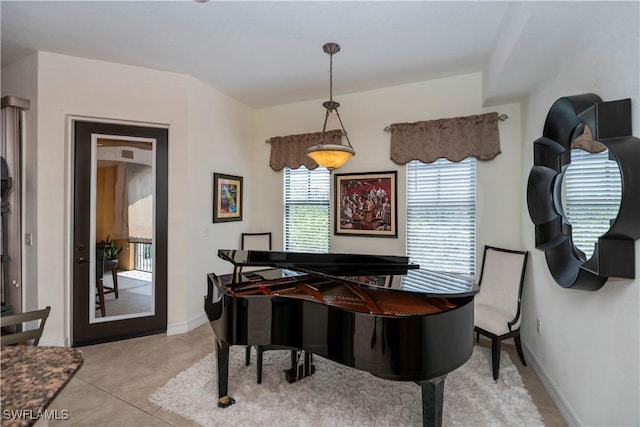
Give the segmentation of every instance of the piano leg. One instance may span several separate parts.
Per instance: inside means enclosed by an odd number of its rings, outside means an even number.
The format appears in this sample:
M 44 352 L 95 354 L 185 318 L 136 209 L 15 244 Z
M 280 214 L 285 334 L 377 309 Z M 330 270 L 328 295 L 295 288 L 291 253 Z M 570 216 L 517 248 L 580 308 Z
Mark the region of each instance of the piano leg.
M 260 384 L 262 383 L 263 360 L 263 356 L 264 350 L 262 346 L 256 346 L 257 352 L 257 383 Z
M 444 383 L 446 376 L 445 375 L 425 381 L 418 382 L 422 389 L 423 421 L 423 427 L 429 427 L 434 426 L 438 427 L 442 425 L 442 418 L 444 394 Z
M 229 356 L 229 345 L 225 343 L 221 343 L 216 339 L 217 368 L 218 374 L 218 384 L 219 394 L 218 407 L 225 408 L 235 403 L 235 399 L 228 396 L 228 378 Z

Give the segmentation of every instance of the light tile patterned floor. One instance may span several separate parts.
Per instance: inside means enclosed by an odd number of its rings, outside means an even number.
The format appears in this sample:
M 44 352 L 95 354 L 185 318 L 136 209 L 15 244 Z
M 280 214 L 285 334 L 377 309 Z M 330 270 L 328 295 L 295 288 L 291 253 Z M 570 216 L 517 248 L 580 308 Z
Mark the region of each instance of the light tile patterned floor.
M 36 427 L 50 426 L 181 426 L 190 427 L 198 425 L 180 416 L 163 410 L 148 401 L 148 395 L 213 350 L 214 346 L 213 333 L 209 325 L 205 324 L 186 334 L 170 336 L 157 335 L 79 348 L 85 355 L 84 365 L 48 409 L 68 410 L 70 415 L 67 421 L 37 421 Z M 531 368 L 521 366 L 513 345 L 503 345 L 520 371 L 524 384 L 538 408 L 547 426 L 566 426 L 565 422 Z M 480 345 L 489 345 L 482 339 Z
M 121 315 L 151 311 L 152 286 L 151 285 L 151 273 L 133 271 L 117 271 L 119 296 L 116 300 L 114 293 L 105 294 L 105 313 L 107 317 Z M 113 277 L 110 271 L 103 276 L 103 283 L 105 287 L 113 287 Z M 100 310 L 96 309 L 96 317 L 100 317 Z

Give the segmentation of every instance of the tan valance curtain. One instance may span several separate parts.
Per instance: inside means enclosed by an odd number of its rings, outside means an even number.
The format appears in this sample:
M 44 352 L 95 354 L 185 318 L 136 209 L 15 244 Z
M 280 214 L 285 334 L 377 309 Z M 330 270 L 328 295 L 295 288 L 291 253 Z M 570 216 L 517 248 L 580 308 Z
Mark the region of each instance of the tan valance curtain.
M 593 135 L 589 126 L 584 126 L 584 132 L 573 141 L 571 147 L 573 149 L 581 149 L 590 153 L 593 154 L 599 153 L 607 149 L 605 145 L 593 139 Z
M 305 154 L 306 150 L 312 146 L 319 144 L 321 135 L 321 131 L 316 133 L 311 133 L 270 138 L 269 142 L 271 146 L 270 162 L 270 166 L 274 171 L 279 171 L 286 167 L 296 169 L 303 165 L 309 169 L 314 169 L 319 166 L 315 161 Z M 333 130 L 325 132 L 325 144 L 341 144 L 342 130 Z
M 431 163 L 441 157 L 456 162 L 471 156 L 481 160 L 490 160 L 500 154 L 500 146 L 498 126 L 498 112 L 479 115 L 417 122 L 413 123 L 398 123 L 390 125 L 391 133 L 391 144 L 390 157 L 396 164 L 405 164 L 412 160 L 419 160 L 425 163 Z

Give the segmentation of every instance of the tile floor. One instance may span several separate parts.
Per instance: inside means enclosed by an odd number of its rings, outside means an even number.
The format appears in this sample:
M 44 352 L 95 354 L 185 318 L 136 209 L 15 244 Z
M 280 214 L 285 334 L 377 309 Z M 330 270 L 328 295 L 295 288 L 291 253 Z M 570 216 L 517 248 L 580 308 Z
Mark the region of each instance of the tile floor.
M 35 427 L 52 426 L 175 426 L 197 426 L 195 422 L 161 409 L 147 400 L 148 395 L 213 350 L 214 344 L 213 332 L 207 323 L 188 333 L 171 336 L 157 335 L 85 347 L 81 347 L 85 357 L 83 365 L 71 381 L 50 406 L 49 409 L 68 410 L 70 417 L 65 421 L 38 421 Z M 546 426 L 566 426 L 565 422 L 531 368 L 522 366 L 512 345 L 502 345 L 520 371 L 524 383 L 543 417 Z M 480 345 L 489 345 L 482 339 Z
M 133 271 L 118 271 L 118 283 L 119 297 L 117 300 L 114 293 L 105 294 L 105 308 L 106 316 L 115 316 L 136 313 L 150 312 L 152 305 L 152 292 L 151 273 L 131 270 Z M 113 288 L 113 277 L 110 271 L 104 275 L 103 282 L 105 287 Z M 96 308 L 96 317 L 100 317 L 100 310 Z

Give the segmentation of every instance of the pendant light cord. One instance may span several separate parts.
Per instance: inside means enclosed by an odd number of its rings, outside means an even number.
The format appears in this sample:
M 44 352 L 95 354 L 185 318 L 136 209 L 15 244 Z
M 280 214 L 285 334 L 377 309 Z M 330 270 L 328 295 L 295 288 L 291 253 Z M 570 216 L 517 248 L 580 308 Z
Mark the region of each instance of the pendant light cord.
M 333 101 L 333 53 L 329 53 L 330 57 L 330 99 L 328 103 L 326 102 L 322 104 L 326 109 L 325 119 L 324 121 L 323 128 L 320 140 L 320 144 L 324 144 L 324 137 L 326 132 L 326 128 L 329 116 L 332 111 L 335 111 L 341 127 L 342 128 L 342 132 L 345 137 L 347 141 L 348 146 L 353 149 L 351 144 L 346 130 L 339 114 L 338 109 L 339 103 Z
M 332 90 L 333 86 L 332 83 L 333 77 L 332 79 L 333 61 L 333 53 L 330 53 L 330 100 L 331 104 L 333 101 Z

